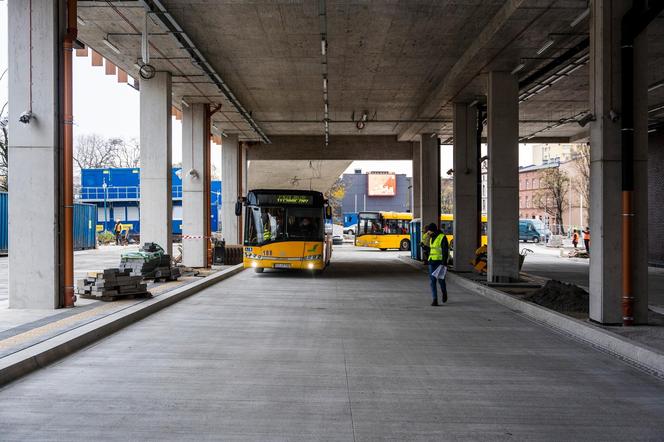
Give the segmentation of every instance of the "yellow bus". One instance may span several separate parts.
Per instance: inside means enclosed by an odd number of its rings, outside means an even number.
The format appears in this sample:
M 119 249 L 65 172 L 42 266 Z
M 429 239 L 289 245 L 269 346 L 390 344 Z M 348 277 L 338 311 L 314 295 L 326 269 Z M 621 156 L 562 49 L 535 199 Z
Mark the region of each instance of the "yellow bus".
M 358 223 L 357 232 L 355 238 L 355 245 L 363 247 L 373 247 L 381 250 L 394 249 L 405 250 L 410 250 L 410 240 L 409 225 L 413 218 L 411 213 L 385 212 L 360 212 L 358 215 Z M 454 222 L 452 214 L 441 214 L 440 219 L 440 226 L 441 232 L 445 234 L 449 242 L 453 245 L 453 234 Z M 487 245 L 487 217 L 482 215 L 481 237 L 482 245 Z
M 322 193 L 314 191 L 284 190 L 251 190 L 247 196 L 236 203 L 235 212 L 238 217 L 242 212 L 242 206 L 245 205 L 245 223 L 243 249 L 244 253 L 243 262 L 245 268 L 254 268 L 257 273 L 262 273 L 266 269 L 301 269 L 318 273 L 323 271 L 330 261 L 332 250 L 332 232 L 326 225 L 326 220 L 331 219 L 331 210 Z
M 378 248 L 382 250 L 393 249 L 405 250 L 410 250 L 410 242 L 409 225 L 413 218 L 411 213 L 387 212 L 360 212 L 358 215 L 358 224 L 355 239 L 355 245 L 358 246 Z

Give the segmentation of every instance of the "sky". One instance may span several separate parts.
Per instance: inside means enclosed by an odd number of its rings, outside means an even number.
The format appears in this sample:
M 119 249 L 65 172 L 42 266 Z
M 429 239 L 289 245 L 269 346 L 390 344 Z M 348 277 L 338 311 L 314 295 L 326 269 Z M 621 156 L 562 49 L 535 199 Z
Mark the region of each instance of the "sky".
M 89 58 L 74 57 L 74 135 L 97 133 L 105 137 L 140 138 L 139 92 L 126 84 L 117 83 L 116 76 L 105 76 L 103 67 L 92 67 Z M 412 175 L 411 161 L 355 161 L 345 172 L 350 173 L 359 168 L 364 172 L 377 171 L 385 171 Z M 7 56 L 7 1 L 0 0 L 0 77 L 8 65 Z M 173 163 L 181 162 L 181 123 L 173 118 L 172 131 Z M 441 154 L 441 173 L 444 177 L 446 173 L 452 167 L 452 146 L 443 146 Z M 529 145 L 520 145 L 520 165 L 528 165 L 532 163 L 532 153 Z M 6 74 L 0 82 L 0 109 L 7 100 L 8 79 Z M 217 171 L 221 170 L 221 148 L 213 144 L 212 159 Z

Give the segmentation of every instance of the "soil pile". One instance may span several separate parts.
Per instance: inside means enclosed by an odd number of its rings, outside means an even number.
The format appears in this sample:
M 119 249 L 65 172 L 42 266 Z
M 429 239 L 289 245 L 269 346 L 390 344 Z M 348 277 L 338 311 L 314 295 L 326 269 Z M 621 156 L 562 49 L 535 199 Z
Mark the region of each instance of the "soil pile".
M 575 285 L 553 280 L 549 280 L 542 288 L 523 298 L 526 300 L 560 312 L 588 313 L 589 309 L 589 294 L 584 290 Z

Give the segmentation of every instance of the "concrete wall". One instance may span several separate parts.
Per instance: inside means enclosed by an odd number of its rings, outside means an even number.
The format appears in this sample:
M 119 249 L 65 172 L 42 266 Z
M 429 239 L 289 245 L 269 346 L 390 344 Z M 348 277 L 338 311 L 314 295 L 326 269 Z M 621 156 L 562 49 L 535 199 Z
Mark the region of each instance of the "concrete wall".
M 651 265 L 664 266 L 664 211 L 662 208 L 662 201 L 664 201 L 664 130 L 661 129 L 649 136 L 648 167 L 648 240 L 649 249 L 648 258 Z
M 345 188 L 345 195 L 342 202 L 342 209 L 343 213 L 355 213 L 361 211 L 387 211 L 406 212 L 410 210 L 410 200 L 409 196 L 411 179 L 403 174 L 397 174 L 396 187 L 396 195 L 392 197 L 388 196 L 367 196 L 368 175 L 364 173 L 362 174 L 344 174 L 342 178 Z
M 152 242 L 159 244 L 167 253 L 171 254 L 172 242 L 171 224 L 172 212 L 171 181 L 172 153 L 171 140 L 171 74 L 167 72 L 158 72 L 153 79 L 141 81 L 140 96 L 140 114 L 141 134 L 140 169 L 141 205 L 140 217 L 141 227 L 141 243 Z
M 590 108 L 597 121 L 591 122 L 591 208 L 590 212 L 591 252 L 589 281 L 590 289 L 590 319 L 607 324 L 622 323 L 623 273 L 621 232 L 623 223 L 621 173 L 621 120 L 611 119 L 611 112 L 621 108 L 621 64 L 620 21 L 632 3 L 622 0 L 608 0 L 592 3 L 590 75 Z M 634 42 L 634 145 L 635 189 L 632 202 L 634 210 L 633 225 L 632 272 L 633 290 L 631 295 L 635 298 L 635 323 L 647 323 L 648 309 L 647 303 L 648 293 L 647 260 L 648 250 L 647 203 L 647 83 L 645 79 L 646 70 L 640 67 L 646 65 L 645 36 L 645 33 Z
M 12 194 L 9 200 L 9 308 L 38 309 L 52 309 L 60 306 L 61 281 L 60 256 L 60 212 L 59 191 L 60 105 L 59 99 L 61 43 L 63 34 L 60 2 L 50 1 L 32 2 L 32 49 L 27 36 L 30 17 L 28 1 L 12 0 L 8 4 L 9 68 L 9 119 L 11 126 L 8 155 L 11 166 L 8 181 Z M 19 115 L 31 109 L 34 117 L 29 124 L 19 123 Z M 32 51 L 32 68 L 29 58 Z
M 487 280 L 494 282 L 505 282 L 519 280 L 518 235 L 518 86 L 515 77 L 506 72 L 490 72 L 488 84 L 488 154 L 489 158 L 488 175 L 488 267 Z
M 438 225 L 440 221 L 440 189 L 441 185 L 440 174 L 440 161 L 441 149 L 438 137 L 434 134 L 421 134 L 420 164 L 421 168 L 420 181 L 421 197 L 420 201 L 422 226 L 434 223 Z
M 240 233 L 238 228 L 239 224 L 238 218 L 234 212 L 235 203 L 240 195 L 239 176 L 239 164 L 242 157 L 237 134 L 231 134 L 222 138 L 222 180 L 223 184 L 222 191 L 222 235 L 227 244 L 237 244 L 241 243 Z M 245 175 L 247 169 L 243 167 Z
M 470 263 L 479 244 L 478 230 L 480 219 L 480 215 L 477 205 L 478 192 L 477 185 L 480 176 L 477 154 L 477 107 L 469 107 L 467 103 L 454 103 L 454 121 L 453 125 L 454 137 L 453 155 L 454 181 L 453 189 L 454 195 L 453 209 L 455 222 L 454 227 L 454 266 L 457 271 L 471 271 L 473 267 Z
M 182 132 L 182 204 L 183 208 L 182 223 L 182 235 L 183 255 L 182 264 L 189 267 L 205 267 L 207 263 L 207 249 L 205 207 L 205 181 L 204 177 L 205 169 L 205 149 L 209 148 L 208 139 L 206 135 L 206 104 L 193 104 L 188 107 L 183 106 Z M 195 171 L 196 175 L 191 174 L 190 171 Z

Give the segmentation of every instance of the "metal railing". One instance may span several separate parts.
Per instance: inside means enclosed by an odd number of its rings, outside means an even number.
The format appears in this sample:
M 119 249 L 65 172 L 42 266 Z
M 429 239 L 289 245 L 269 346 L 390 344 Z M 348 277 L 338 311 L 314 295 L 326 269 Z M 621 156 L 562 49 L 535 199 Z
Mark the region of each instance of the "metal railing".
M 135 200 L 140 200 L 140 186 L 109 186 L 107 187 L 81 187 L 76 197 L 77 200 L 88 201 L 112 201 Z M 172 198 L 177 199 L 182 199 L 182 185 L 177 186 L 172 186 Z

